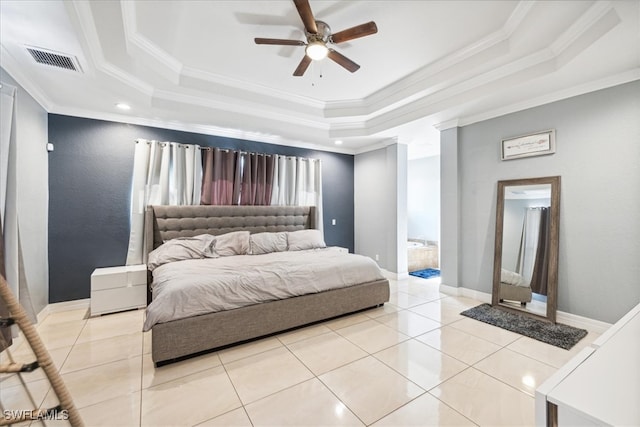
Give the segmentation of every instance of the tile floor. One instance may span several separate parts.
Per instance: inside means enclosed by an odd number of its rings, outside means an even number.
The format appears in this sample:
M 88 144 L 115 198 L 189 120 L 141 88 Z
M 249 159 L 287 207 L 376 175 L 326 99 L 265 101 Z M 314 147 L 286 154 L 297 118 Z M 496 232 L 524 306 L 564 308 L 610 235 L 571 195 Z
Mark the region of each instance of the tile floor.
M 88 426 L 316 426 L 350 425 L 399 426 L 534 425 L 534 389 L 574 355 L 596 338 L 597 334 L 591 333 L 569 352 L 459 315 L 465 309 L 478 305 L 480 301 L 438 293 L 439 279 L 411 279 L 391 282 L 391 302 L 382 307 L 325 322 L 159 368 L 154 368 L 150 354 L 150 333 L 141 333 L 144 311 L 139 310 L 86 319 L 83 310 L 51 314 L 37 328 Z M 0 396 L 4 409 L 27 409 L 32 407 L 27 392 L 17 376 L 0 376 Z M 45 408 L 58 403 L 41 371 L 22 375 L 33 401 Z M 29 348 L 24 344 L 12 349 L 13 358 L 30 360 Z M 63 425 L 68 423 L 47 421 L 47 425 Z

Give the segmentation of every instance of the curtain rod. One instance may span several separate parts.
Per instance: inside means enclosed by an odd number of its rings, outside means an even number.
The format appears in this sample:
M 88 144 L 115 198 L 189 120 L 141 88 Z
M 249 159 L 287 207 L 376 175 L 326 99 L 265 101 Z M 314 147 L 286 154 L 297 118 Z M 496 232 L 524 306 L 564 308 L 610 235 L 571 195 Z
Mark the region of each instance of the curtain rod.
M 137 139 L 133 141 L 137 144 L 138 143 L 143 142 L 149 145 L 152 143 L 157 143 L 163 147 L 169 144 L 176 144 L 176 145 L 188 148 L 194 145 L 198 149 L 207 151 L 218 150 L 222 152 L 230 152 L 232 151 L 239 154 L 255 154 L 261 156 L 272 157 L 271 154 L 252 152 L 245 151 L 239 150 L 235 150 L 226 148 L 208 147 L 203 147 L 198 145 L 181 143 L 169 141 L 160 142 L 156 140 Z M 315 159 L 297 156 L 289 156 L 279 155 L 275 154 L 278 156 L 288 158 L 298 158 L 304 160 L 313 160 L 320 161 L 320 159 Z

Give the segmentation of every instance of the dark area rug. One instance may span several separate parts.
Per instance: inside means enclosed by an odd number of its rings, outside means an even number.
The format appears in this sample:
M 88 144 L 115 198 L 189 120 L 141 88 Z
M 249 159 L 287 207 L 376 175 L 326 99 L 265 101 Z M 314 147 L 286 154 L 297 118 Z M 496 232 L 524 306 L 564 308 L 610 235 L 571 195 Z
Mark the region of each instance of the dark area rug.
M 493 307 L 489 304 L 482 304 L 478 306 L 462 312 L 459 314 L 529 337 L 567 350 L 571 349 L 574 345 L 587 335 L 588 331 L 558 323 L 554 324 L 536 319 L 523 315 L 509 312 Z
M 412 276 L 418 277 L 426 279 L 432 278 L 441 276 L 440 275 L 440 270 L 438 269 L 429 268 L 421 270 L 420 270 L 413 272 L 408 273 Z

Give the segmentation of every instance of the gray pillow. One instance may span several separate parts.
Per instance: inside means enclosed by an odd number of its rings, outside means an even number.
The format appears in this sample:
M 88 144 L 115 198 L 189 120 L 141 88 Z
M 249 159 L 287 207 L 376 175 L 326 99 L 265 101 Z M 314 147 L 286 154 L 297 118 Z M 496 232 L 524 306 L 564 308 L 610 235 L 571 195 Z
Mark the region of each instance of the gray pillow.
M 220 256 L 245 255 L 249 253 L 249 242 L 250 234 L 247 230 L 227 233 L 222 235 L 216 236 L 215 241 L 215 252 Z
M 172 239 L 167 241 L 157 248 L 149 253 L 147 264 L 148 269 L 152 271 L 156 268 L 166 263 L 190 259 L 214 258 L 219 257 L 214 250 L 215 236 L 206 234 L 195 236 Z
M 250 253 L 254 255 L 285 251 L 288 249 L 287 238 L 287 232 L 264 232 L 250 235 Z
M 308 229 L 306 230 L 300 230 L 288 233 L 288 247 L 290 251 L 303 250 L 309 249 L 324 248 L 326 247 L 321 231 L 314 229 Z

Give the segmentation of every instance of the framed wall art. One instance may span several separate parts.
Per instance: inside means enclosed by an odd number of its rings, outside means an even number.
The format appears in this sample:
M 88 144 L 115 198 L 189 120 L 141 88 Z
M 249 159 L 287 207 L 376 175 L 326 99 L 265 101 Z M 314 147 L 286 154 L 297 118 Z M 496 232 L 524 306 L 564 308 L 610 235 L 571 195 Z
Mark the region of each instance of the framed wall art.
M 504 139 L 501 142 L 501 159 L 506 160 L 534 156 L 546 155 L 555 153 L 556 148 L 555 135 L 555 130 L 548 130 L 546 131 Z

